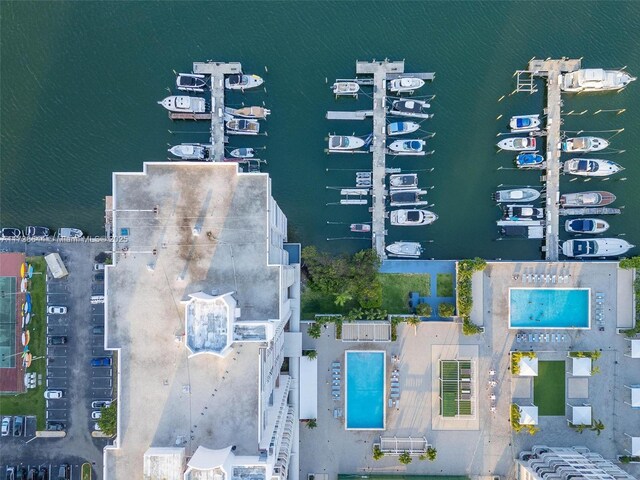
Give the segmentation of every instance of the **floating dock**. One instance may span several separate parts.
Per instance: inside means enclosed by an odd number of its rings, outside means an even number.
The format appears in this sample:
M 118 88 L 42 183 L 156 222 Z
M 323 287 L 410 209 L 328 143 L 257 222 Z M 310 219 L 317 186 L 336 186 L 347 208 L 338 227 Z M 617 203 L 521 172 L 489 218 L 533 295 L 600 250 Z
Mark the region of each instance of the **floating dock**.
M 560 216 L 574 216 L 597 215 L 616 215 L 621 213 L 621 209 L 617 208 L 603 207 L 583 207 L 581 208 L 561 208 L 558 212 Z
M 328 111 L 326 115 L 326 119 L 331 120 L 365 120 L 365 119 L 373 116 L 374 112 L 373 110 L 361 110 L 357 111 Z

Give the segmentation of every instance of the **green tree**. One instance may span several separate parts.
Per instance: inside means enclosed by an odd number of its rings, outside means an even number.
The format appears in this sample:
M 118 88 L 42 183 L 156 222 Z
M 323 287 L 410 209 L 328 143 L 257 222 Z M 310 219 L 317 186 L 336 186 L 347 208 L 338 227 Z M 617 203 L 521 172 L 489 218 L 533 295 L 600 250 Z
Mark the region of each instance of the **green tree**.
M 634 257 L 622 259 L 619 263 L 620 268 L 627 269 L 640 269 L 640 256 L 634 256 Z
M 436 460 L 437 455 L 437 451 L 434 447 L 430 446 L 427 449 L 426 455 L 428 460 L 433 462 L 434 461 Z
M 399 462 L 405 465 L 407 465 L 411 463 L 412 462 L 412 458 L 410 454 L 409 453 L 405 451 L 399 455 Z
M 574 429 L 578 433 L 582 434 L 583 432 L 589 425 L 581 424 L 570 424 L 570 427 Z
M 432 308 L 430 304 L 426 303 L 419 303 L 416 307 L 416 314 L 422 317 L 431 317 L 432 313 Z
M 605 428 L 605 426 L 602 421 L 598 420 L 597 420 L 595 421 L 594 421 L 590 429 L 591 430 L 596 432 L 598 437 L 600 435 Z
M 306 353 L 307 358 L 312 359 L 316 359 L 317 357 L 317 351 L 315 350 L 308 350 Z
M 307 331 L 308 334 L 311 338 L 316 339 L 320 338 L 321 334 L 321 327 L 319 323 L 315 322 L 311 324 L 310 324 Z
M 312 429 L 316 428 L 317 426 L 317 420 L 315 419 L 310 419 L 306 422 L 307 428 Z
M 440 303 L 438 306 L 438 314 L 439 316 L 444 318 L 453 316 L 455 312 L 455 307 L 453 304 L 447 303 Z
M 101 411 L 101 417 L 97 420 L 98 425 L 104 434 L 110 437 L 116 435 L 117 431 L 117 405 L 115 400 L 107 407 L 102 407 L 100 411 Z
M 412 317 L 408 317 L 406 321 L 410 325 L 414 327 L 414 335 L 417 335 L 417 329 L 421 322 L 420 318 L 416 316 L 410 316 Z
M 339 306 L 342 307 L 348 302 L 352 300 L 353 296 L 348 292 L 342 292 L 337 295 L 335 300 L 334 303 Z
M 534 425 L 528 425 L 527 428 L 527 432 L 530 434 L 528 435 L 534 436 L 538 431 L 539 433 L 540 429 Z
M 374 445 L 373 448 L 373 459 L 377 461 L 378 460 L 382 459 L 384 456 L 384 452 L 381 450 L 379 445 Z

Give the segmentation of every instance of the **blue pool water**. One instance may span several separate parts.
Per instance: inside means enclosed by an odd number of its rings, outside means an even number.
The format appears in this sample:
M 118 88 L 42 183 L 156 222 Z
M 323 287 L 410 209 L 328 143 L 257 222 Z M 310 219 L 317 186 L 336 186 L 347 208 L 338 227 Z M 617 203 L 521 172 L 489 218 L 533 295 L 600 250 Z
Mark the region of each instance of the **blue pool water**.
M 520 329 L 567 329 L 571 328 L 580 329 L 590 329 L 589 289 L 530 289 L 512 288 L 509 292 L 509 327 Z
M 385 361 L 385 353 L 380 351 L 371 352 L 353 351 L 346 351 L 345 355 L 346 377 L 346 429 L 384 429 L 385 416 L 384 407 Z

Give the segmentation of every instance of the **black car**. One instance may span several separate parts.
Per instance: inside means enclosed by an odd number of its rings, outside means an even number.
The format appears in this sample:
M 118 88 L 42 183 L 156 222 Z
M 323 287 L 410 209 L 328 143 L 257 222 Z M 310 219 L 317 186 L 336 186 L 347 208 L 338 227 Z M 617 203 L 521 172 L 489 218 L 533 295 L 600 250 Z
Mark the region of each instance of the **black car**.
M 46 467 L 42 466 L 39 471 L 37 479 L 40 480 L 48 480 L 48 471 Z
M 27 478 L 27 471 L 26 467 L 20 467 L 17 472 L 17 480 L 26 480 Z
M 22 434 L 23 427 L 24 423 L 24 417 L 20 416 L 15 416 L 14 419 L 13 435 L 16 436 L 21 436 Z
M 0 238 L 19 238 L 23 235 L 21 230 L 16 228 L 12 228 L 7 227 L 0 229 Z
M 92 333 L 95 335 L 103 335 L 104 333 L 104 327 L 102 326 L 94 326 L 92 329 Z
M 104 272 L 99 272 L 94 275 L 94 279 L 96 282 L 100 282 L 104 281 Z
M 67 343 L 67 337 L 65 336 L 49 336 L 48 338 L 47 336 L 48 344 L 51 345 L 63 345 Z
M 38 226 L 27 226 L 25 230 L 27 238 L 28 237 L 49 237 L 50 235 L 50 229 L 46 227 Z
M 46 429 L 50 431 L 60 431 L 64 430 L 65 426 L 66 425 L 60 422 L 48 422 L 46 426 Z

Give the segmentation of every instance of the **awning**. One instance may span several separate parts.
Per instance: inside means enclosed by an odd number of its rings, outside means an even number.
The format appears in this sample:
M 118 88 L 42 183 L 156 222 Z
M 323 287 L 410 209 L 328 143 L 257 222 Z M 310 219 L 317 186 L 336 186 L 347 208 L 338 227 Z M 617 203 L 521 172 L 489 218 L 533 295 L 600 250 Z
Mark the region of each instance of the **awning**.
M 592 425 L 592 410 L 591 406 L 572 406 L 572 419 L 571 423 L 574 425 Z
M 580 358 L 572 357 L 572 376 L 581 377 L 587 376 L 591 376 L 592 364 L 591 358 L 584 357 Z
M 520 419 L 519 423 L 522 425 L 538 425 L 538 407 L 532 405 L 530 406 L 519 406 L 520 414 Z
M 538 376 L 538 357 L 530 358 L 524 356 L 520 357 L 519 366 L 520 370 L 519 372 L 519 376 Z

